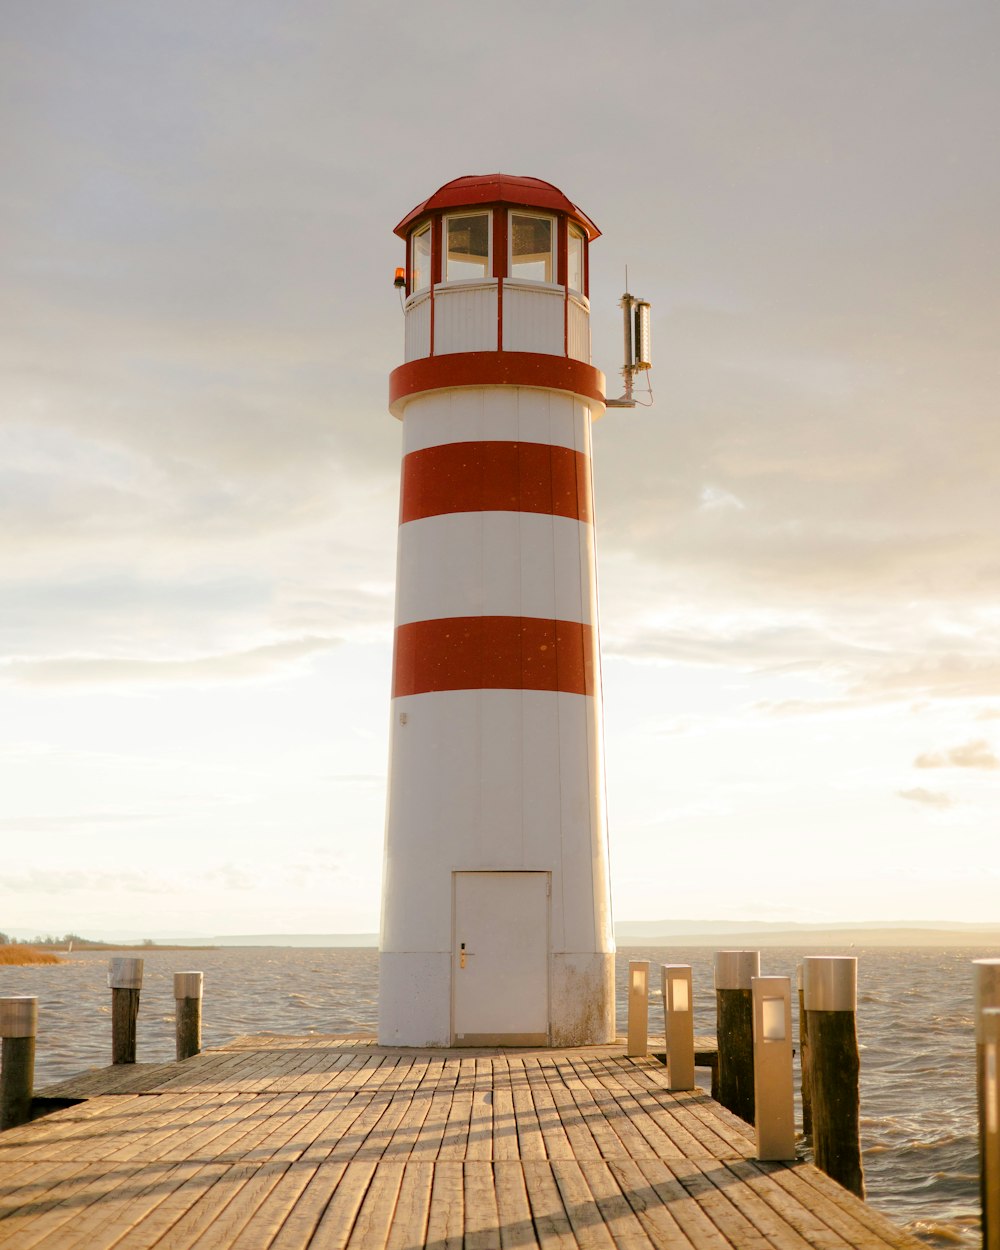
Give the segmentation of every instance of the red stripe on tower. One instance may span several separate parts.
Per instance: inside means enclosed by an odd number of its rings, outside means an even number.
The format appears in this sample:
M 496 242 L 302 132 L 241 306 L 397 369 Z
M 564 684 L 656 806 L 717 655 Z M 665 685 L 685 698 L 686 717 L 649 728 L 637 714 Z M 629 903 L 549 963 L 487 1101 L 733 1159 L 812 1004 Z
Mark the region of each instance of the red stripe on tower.
M 441 444 L 409 453 L 403 460 L 400 522 L 404 523 L 436 515 L 486 511 L 513 511 L 561 516 L 587 522 L 591 520 L 587 456 L 566 446 L 502 441 L 483 441 Z
M 393 697 L 444 691 L 498 689 L 552 691 L 583 695 L 594 692 L 594 650 L 592 626 L 583 623 L 508 616 L 476 616 L 428 620 L 398 626 L 395 637 Z

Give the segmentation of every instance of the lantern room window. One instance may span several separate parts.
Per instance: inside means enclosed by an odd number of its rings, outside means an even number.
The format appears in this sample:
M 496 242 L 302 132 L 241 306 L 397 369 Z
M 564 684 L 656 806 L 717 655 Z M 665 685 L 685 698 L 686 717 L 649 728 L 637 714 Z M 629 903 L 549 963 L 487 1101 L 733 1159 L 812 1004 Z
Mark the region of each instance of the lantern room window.
M 430 284 L 431 232 L 429 222 L 411 235 L 411 255 L 410 259 L 411 275 L 411 293 L 427 288 Z
M 515 212 L 510 213 L 510 278 L 536 282 L 553 283 L 555 279 L 555 247 L 556 235 L 554 218 Z
M 584 290 L 584 241 L 583 234 L 577 227 L 570 225 L 568 229 L 567 248 L 567 287 L 582 293 Z
M 489 212 L 447 216 L 444 221 L 444 249 L 446 261 L 444 280 L 448 282 L 475 280 L 481 280 L 490 276 L 490 247 Z

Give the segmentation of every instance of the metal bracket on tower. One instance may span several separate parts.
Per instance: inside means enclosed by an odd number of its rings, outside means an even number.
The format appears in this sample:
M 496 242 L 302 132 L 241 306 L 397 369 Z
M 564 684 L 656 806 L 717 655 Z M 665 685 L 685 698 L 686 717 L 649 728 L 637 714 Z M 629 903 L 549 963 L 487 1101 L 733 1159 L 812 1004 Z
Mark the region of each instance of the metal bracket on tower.
M 605 404 L 607 408 L 633 408 L 638 404 L 633 395 L 634 379 L 636 374 L 651 369 L 651 306 L 649 302 L 638 298 L 625 291 L 618 304 L 623 311 L 624 349 L 624 363 L 621 371 L 624 381 L 625 390 L 622 397 L 615 399 L 606 399 Z

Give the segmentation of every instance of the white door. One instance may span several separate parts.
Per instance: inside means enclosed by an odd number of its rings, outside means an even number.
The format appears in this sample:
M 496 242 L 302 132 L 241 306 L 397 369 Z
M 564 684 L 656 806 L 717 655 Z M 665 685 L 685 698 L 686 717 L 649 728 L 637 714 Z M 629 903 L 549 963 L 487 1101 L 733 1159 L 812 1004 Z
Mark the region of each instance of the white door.
M 452 972 L 453 1044 L 460 1046 L 499 1045 L 547 1045 L 549 1026 L 548 963 L 549 932 L 549 874 L 545 872 L 454 872 L 454 915 Z

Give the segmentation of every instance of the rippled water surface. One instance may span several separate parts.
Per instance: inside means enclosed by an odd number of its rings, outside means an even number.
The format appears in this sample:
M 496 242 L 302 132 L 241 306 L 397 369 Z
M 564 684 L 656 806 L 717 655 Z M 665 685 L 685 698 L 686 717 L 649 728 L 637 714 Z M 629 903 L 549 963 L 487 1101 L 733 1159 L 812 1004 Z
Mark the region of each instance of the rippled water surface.
M 862 1066 L 862 1140 L 869 1201 L 933 1245 L 979 1246 L 979 1230 L 971 960 L 996 951 L 907 949 L 851 950 L 859 958 L 859 1032 Z M 194 951 L 139 950 L 145 964 L 139 1023 L 139 1060 L 162 1061 L 174 1058 L 172 973 L 195 968 L 205 973 L 203 1044 L 209 1048 L 246 1033 L 325 1033 L 375 1029 L 377 1021 L 377 953 L 369 948 L 255 948 Z M 0 967 L 0 994 L 37 994 L 40 1003 L 36 1085 L 40 1087 L 90 1067 L 110 1063 L 110 992 L 106 985 L 107 953 L 77 952 L 59 966 Z M 624 948 L 618 953 L 618 1028 L 624 1031 L 627 963 L 632 958 L 693 965 L 697 1033 L 715 1033 L 713 952 L 705 948 Z M 793 976 L 803 952 L 775 948 L 761 953 L 764 974 Z M 654 974 L 650 1023 L 651 1049 L 662 1026 L 657 978 Z

